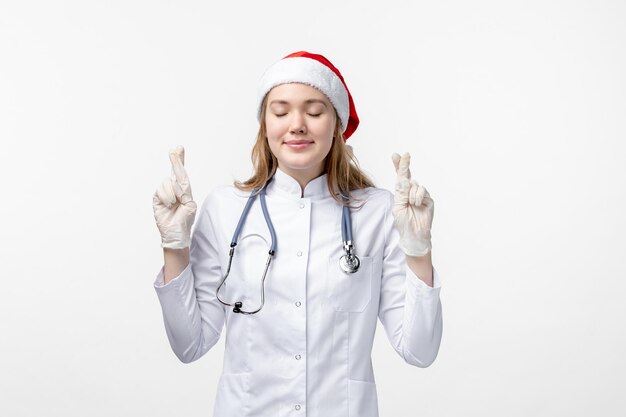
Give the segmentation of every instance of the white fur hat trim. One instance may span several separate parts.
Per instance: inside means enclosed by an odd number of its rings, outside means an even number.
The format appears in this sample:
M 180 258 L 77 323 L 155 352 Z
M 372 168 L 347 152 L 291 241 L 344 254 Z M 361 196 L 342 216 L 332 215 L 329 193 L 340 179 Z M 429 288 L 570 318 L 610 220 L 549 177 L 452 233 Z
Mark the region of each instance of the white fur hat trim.
M 314 59 L 305 57 L 289 57 L 281 60 L 269 67 L 263 75 L 259 83 L 257 99 L 257 119 L 260 123 L 261 109 L 261 104 L 266 94 L 274 87 L 281 84 L 298 82 L 306 84 L 316 88 L 326 95 L 337 111 L 342 124 L 343 132 L 347 127 L 349 116 L 349 102 L 348 93 L 340 78 L 328 67 L 322 63 Z

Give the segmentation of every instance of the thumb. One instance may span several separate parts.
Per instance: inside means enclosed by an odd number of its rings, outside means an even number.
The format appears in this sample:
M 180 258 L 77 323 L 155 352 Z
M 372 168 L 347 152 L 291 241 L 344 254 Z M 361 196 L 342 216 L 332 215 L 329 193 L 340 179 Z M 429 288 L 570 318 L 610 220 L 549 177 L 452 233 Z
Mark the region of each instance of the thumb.
M 190 187 L 182 187 L 176 180 L 172 179 L 171 184 L 173 190 L 178 200 L 183 205 L 187 205 L 188 202 L 193 201 L 192 197 L 190 194 L 191 192 Z

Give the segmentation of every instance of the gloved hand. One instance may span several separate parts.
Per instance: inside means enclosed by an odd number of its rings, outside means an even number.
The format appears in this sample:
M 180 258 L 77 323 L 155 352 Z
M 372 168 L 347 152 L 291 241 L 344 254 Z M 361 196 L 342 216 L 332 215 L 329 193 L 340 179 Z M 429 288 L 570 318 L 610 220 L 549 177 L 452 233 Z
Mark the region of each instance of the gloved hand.
M 397 173 L 393 211 L 394 224 L 401 237 L 399 245 L 405 254 L 411 256 L 424 256 L 432 249 L 431 238 L 431 230 L 434 212 L 434 203 L 426 189 L 411 178 L 409 167 L 410 161 L 410 154 L 406 153 L 401 156 L 395 152 L 391 157 Z
M 193 199 L 189 180 L 184 167 L 184 149 L 181 145 L 174 150 L 170 150 L 169 156 L 172 166 L 172 175 L 165 179 L 157 189 L 153 197 L 153 206 L 154 216 L 162 238 L 161 248 L 183 249 L 190 246 L 191 228 L 194 222 L 197 206 Z

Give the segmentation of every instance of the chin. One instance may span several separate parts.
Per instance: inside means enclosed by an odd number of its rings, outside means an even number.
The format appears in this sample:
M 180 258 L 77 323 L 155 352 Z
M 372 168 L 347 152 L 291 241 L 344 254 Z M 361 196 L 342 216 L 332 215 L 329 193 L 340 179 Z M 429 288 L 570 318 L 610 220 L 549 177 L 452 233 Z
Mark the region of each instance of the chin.
M 284 161 L 280 165 L 283 169 L 295 171 L 302 171 L 300 172 L 309 171 L 315 171 L 319 169 L 321 162 L 311 161 Z M 323 170 L 323 163 L 322 168 Z

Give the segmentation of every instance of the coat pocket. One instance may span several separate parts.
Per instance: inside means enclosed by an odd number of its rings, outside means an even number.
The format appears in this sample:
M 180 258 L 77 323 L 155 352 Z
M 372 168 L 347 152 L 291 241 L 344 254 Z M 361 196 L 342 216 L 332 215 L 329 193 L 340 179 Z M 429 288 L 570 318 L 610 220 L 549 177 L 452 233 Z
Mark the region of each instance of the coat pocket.
M 372 296 L 373 257 L 360 257 L 361 264 L 357 272 L 351 273 L 347 273 L 342 270 L 339 265 L 339 258 L 330 257 L 327 266 L 327 294 L 330 302 L 336 311 L 353 312 L 363 312 L 370 301 Z

